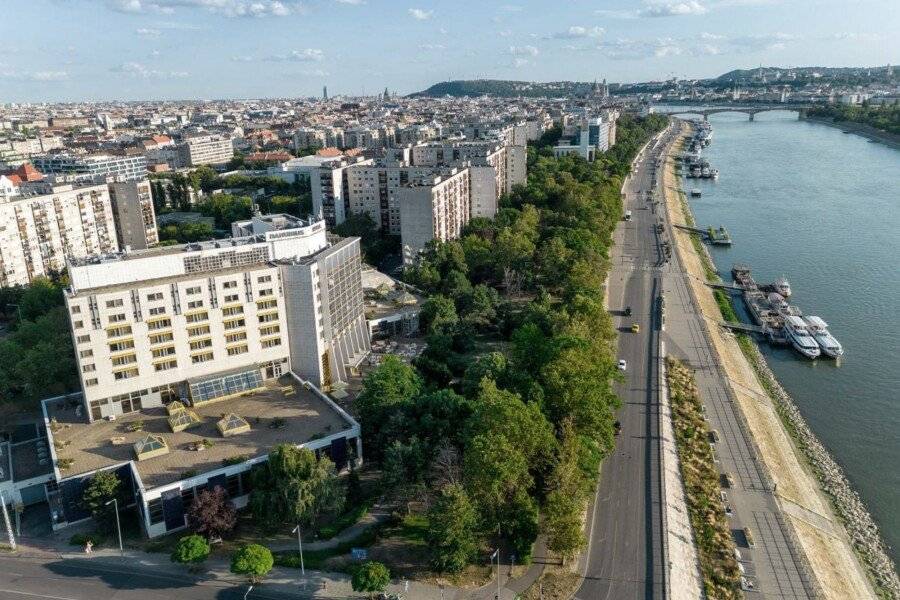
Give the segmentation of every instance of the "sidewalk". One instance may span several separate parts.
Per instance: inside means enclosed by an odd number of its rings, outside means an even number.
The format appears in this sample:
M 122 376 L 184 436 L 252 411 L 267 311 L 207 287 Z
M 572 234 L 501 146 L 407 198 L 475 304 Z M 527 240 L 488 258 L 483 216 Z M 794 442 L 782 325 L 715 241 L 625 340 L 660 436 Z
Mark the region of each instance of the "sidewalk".
M 48 540 L 20 539 L 18 551 L 4 556 L 46 562 L 63 561 L 103 573 L 129 574 L 138 571 L 182 586 L 187 582 L 197 585 L 218 587 L 247 586 L 246 580 L 231 573 L 229 560 L 222 558 L 212 558 L 200 566 L 202 571 L 191 574 L 189 567 L 171 562 L 166 554 L 126 550 L 123 557 L 116 548 L 101 548 L 88 555 L 73 546 Z M 366 597 L 353 591 L 349 575 L 342 573 L 307 570 L 304 578 L 297 569 L 275 567 L 258 588 L 269 596 L 275 595 L 289 598 L 346 600 Z M 444 587 L 413 581 L 395 580 L 386 588 L 386 593 L 399 594 L 406 600 L 493 600 L 498 592 L 496 578 L 481 587 L 473 590 L 448 586 Z M 512 600 L 534 583 L 543 572 L 546 553 L 543 537 L 539 539 L 535 547 L 535 560 L 523 575 L 512 580 L 508 577 L 509 565 L 501 565 L 501 600 Z M 327 548 L 354 537 L 371 525 L 364 520 L 335 538 L 321 542 L 317 549 Z M 380 515 L 372 514 L 373 521 L 378 522 Z

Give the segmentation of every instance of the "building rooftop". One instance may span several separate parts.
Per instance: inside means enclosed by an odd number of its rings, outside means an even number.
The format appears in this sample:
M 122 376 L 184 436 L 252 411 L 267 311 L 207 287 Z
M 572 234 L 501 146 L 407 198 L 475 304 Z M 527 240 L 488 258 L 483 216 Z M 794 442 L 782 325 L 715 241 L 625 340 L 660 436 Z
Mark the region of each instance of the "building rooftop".
M 277 383 L 269 383 L 264 390 L 198 407 L 188 407 L 200 417 L 200 425 L 176 433 L 172 432 L 165 407 L 148 409 L 118 417 L 114 422 L 105 420 L 87 423 L 70 402 L 47 403 L 48 418 L 57 420 L 50 428 L 58 460 L 72 459 L 72 467 L 60 471 L 62 479 L 123 463 L 133 461 L 145 487 L 153 488 L 224 466 L 223 460 L 244 456 L 248 459 L 266 454 L 275 446 L 282 443 L 301 444 L 351 428 L 352 424 L 324 401 L 289 377 L 284 377 Z M 140 461 L 136 461 L 134 444 L 147 439 L 149 435 L 162 436 L 169 449 L 168 453 Z M 233 414 L 241 417 L 251 426 L 249 431 L 224 437 L 216 425 L 224 416 Z M 139 431 L 130 431 L 138 421 L 143 425 Z

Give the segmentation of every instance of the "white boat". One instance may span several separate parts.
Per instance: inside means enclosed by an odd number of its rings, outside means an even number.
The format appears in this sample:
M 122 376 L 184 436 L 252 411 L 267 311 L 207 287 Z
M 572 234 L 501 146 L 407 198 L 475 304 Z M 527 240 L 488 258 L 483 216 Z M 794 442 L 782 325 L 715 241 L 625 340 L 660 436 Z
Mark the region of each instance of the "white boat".
M 790 285 L 787 279 L 783 276 L 782 276 L 775 280 L 774 285 L 773 283 L 775 289 L 779 294 L 785 298 L 789 298 L 792 292 Z
M 808 330 L 820 347 L 823 353 L 828 356 L 833 358 L 837 358 L 843 355 L 843 350 L 842 345 L 829 333 L 827 323 L 819 317 L 815 316 L 806 316 L 804 319 L 807 325 Z
M 714 180 L 717 180 L 719 177 L 719 173 L 718 169 L 712 169 L 711 171 L 711 175 Z
M 784 318 L 784 330 L 794 349 L 807 358 L 814 359 L 820 356 L 821 353 L 820 346 L 810 333 L 806 323 L 802 317 L 794 315 L 786 315 Z

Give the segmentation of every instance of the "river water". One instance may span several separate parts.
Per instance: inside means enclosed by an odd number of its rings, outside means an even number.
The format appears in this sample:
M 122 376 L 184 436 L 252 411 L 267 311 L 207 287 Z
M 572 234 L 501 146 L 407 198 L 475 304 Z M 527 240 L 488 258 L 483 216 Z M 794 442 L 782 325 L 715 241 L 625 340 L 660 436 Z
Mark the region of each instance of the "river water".
M 713 139 L 702 155 L 721 173 L 718 181 L 686 179 L 685 189 L 700 188 L 703 197 L 689 199 L 699 227 L 725 225 L 733 238 L 732 248 L 710 248 L 722 277 L 730 282 L 730 267 L 737 262 L 749 263 L 758 282 L 769 282 L 784 274 L 793 288 L 791 303 L 800 307 L 806 315 L 818 315 L 829 323 L 831 332 L 842 344 L 846 353 L 838 365 L 832 360 L 805 361 L 790 348 L 761 347 L 771 367 L 821 441 L 829 449 L 878 522 L 896 565 L 900 551 L 900 151 L 824 125 L 799 120 L 794 112 L 757 113 L 754 123 L 741 113 L 712 114 Z

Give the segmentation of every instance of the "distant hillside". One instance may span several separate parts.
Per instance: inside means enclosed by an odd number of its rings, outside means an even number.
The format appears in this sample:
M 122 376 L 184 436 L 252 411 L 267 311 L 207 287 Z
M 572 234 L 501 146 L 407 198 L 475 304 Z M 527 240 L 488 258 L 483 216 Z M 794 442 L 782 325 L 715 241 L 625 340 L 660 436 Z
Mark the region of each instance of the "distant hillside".
M 800 81 L 817 80 L 826 80 L 838 82 L 866 83 L 889 79 L 889 73 L 887 68 L 883 66 L 870 67 L 760 67 L 749 69 L 738 69 L 730 71 L 717 77 L 715 81 L 720 83 L 731 82 L 753 82 L 764 78 L 768 81 L 784 81 L 788 79 L 795 79 Z
M 560 97 L 588 93 L 591 88 L 592 83 L 564 81 L 543 83 L 505 80 L 455 80 L 442 82 L 436 84 L 423 91 L 411 94 L 412 97 L 431 97 L 452 96 L 456 97 L 488 95 L 506 97 Z

